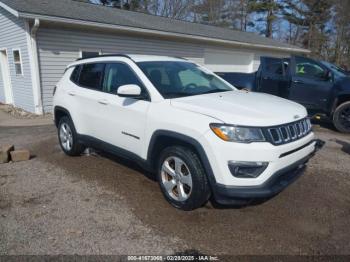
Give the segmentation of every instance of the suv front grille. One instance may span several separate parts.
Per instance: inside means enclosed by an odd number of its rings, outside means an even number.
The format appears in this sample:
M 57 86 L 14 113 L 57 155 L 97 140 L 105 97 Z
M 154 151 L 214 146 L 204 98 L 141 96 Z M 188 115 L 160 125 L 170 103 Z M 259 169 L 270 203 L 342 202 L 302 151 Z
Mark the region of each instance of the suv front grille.
M 267 138 L 272 144 L 277 145 L 285 144 L 291 142 L 292 142 L 301 138 L 304 137 L 310 133 L 312 128 L 310 120 L 307 118 L 295 122 L 279 126 L 271 127 L 266 128 L 265 133 L 267 136 Z

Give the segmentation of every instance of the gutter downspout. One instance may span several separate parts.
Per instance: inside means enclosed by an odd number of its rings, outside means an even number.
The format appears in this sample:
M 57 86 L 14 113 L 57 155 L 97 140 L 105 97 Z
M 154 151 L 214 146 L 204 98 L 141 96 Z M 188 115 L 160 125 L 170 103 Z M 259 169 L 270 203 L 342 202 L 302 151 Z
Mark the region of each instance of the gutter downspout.
M 31 66 L 32 78 L 33 86 L 33 90 L 35 109 L 35 113 L 38 114 L 42 115 L 43 113 L 42 99 L 41 86 L 39 67 L 39 63 L 37 46 L 36 35 L 38 30 L 40 26 L 40 20 L 36 18 L 33 25 L 31 29 L 30 29 L 28 20 L 26 23 L 27 25 L 27 32 L 29 35 L 29 43 L 30 41 L 29 51 Z

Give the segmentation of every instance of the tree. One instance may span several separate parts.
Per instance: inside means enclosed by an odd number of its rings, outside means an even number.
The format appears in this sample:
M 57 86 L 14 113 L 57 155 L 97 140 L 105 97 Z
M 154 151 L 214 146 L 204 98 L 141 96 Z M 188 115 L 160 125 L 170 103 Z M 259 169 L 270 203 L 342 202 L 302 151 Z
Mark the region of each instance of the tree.
M 129 10 L 133 10 L 134 11 L 139 9 L 140 7 L 140 0 L 99 0 L 97 3 L 99 3 L 102 5 L 107 6 L 123 9 Z M 97 2 L 95 1 L 91 2 L 94 3 L 96 3 Z
M 334 27 L 334 31 L 336 31 L 336 36 L 332 38 L 335 44 L 334 47 L 334 54 L 333 61 L 337 64 L 341 66 L 346 65 L 344 66 L 350 67 L 350 1 L 342 1 L 338 0 L 335 2 L 335 6 Z
M 287 21 L 291 24 L 295 25 L 297 29 L 294 37 L 295 39 L 294 43 L 296 43 L 298 39 L 303 47 L 310 49 L 312 51 L 312 55 L 316 58 L 322 58 L 324 50 L 327 44 L 328 35 L 327 37 L 327 24 L 331 18 L 332 3 L 328 0 L 287 0 L 286 5 L 284 9 L 284 16 Z
M 149 13 L 151 14 L 172 18 L 185 20 L 189 20 L 192 12 L 192 8 L 194 4 L 195 0 L 150 0 L 146 1 L 143 1 L 144 10 Z
M 236 8 L 237 16 L 239 23 L 239 29 L 242 31 L 247 31 L 247 26 L 249 25 L 253 25 L 249 22 L 248 18 L 251 12 L 249 2 L 249 0 L 239 0 L 239 2 Z
M 193 8 L 194 16 L 196 22 L 199 22 L 222 27 L 226 27 L 234 29 L 239 29 L 242 31 L 246 31 L 248 20 L 247 4 L 249 0 L 204 0 L 200 1 L 196 1 L 196 2 Z
M 264 16 L 263 18 L 258 19 L 258 22 L 264 21 L 266 26 L 265 27 L 262 31 L 261 33 L 264 33 L 266 37 L 272 38 L 273 36 L 273 25 L 275 21 L 278 17 L 277 14 L 281 11 L 283 7 L 281 3 L 279 1 L 275 0 L 252 0 L 248 1 L 248 12 L 260 14 Z

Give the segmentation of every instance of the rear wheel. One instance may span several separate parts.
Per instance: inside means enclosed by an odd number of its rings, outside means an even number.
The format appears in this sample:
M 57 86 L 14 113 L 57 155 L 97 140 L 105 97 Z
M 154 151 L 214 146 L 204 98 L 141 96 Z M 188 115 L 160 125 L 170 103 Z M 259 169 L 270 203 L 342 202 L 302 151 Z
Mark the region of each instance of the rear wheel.
M 337 130 L 344 133 L 350 133 L 350 101 L 343 103 L 337 107 L 334 113 L 333 118 L 333 123 Z
M 84 146 L 78 142 L 77 135 L 74 125 L 70 118 L 66 116 L 65 116 L 60 119 L 58 127 L 58 136 L 61 148 L 68 155 L 73 156 L 77 156 L 81 154 L 84 150 Z
M 175 207 L 184 210 L 192 210 L 200 207 L 206 203 L 210 196 L 210 187 L 203 167 L 196 153 L 186 147 L 175 146 L 164 149 L 161 155 L 158 167 L 158 181 L 163 194 L 169 203 Z

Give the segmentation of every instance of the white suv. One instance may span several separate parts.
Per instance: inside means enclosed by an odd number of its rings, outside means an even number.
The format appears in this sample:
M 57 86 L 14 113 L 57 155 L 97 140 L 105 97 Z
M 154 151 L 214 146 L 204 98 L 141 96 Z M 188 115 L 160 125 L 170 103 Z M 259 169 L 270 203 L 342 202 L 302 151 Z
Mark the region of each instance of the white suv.
M 69 66 L 54 91 L 54 117 L 58 130 L 60 145 L 65 153 L 72 156 L 80 155 L 86 147 L 93 147 L 137 161 L 145 169 L 156 173 L 162 191 L 165 197 L 173 206 L 185 210 L 191 210 L 202 206 L 211 196 L 219 204 L 245 204 L 254 199 L 273 197 L 280 192 L 300 175 L 307 161 L 322 144 L 322 141 L 315 140 L 305 108 L 298 104 L 270 95 L 240 91 L 210 71 L 188 60 L 170 57 L 134 55 L 108 55 L 79 60 Z

